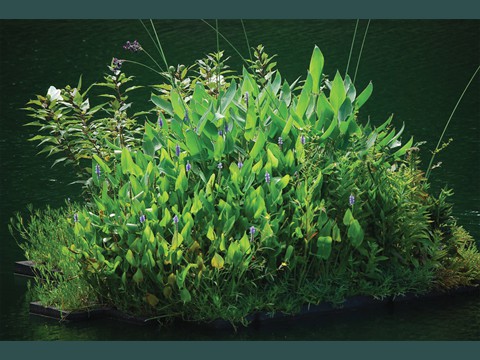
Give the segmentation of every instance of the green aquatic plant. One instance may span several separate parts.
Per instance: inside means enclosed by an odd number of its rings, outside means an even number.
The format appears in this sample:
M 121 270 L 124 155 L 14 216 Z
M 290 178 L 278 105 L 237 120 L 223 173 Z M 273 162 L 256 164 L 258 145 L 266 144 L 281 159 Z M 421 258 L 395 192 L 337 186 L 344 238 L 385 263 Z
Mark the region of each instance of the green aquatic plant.
M 110 101 L 91 110 L 86 105 L 83 113 L 69 107 L 68 91 L 52 89 L 46 97 L 38 97 L 29 109 L 40 122 L 41 130 L 51 134 L 35 138 L 52 153 L 65 151 L 84 174 L 88 188 L 87 203 L 63 214 L 62 220 L 49 219 L 46 223 L 60 222 L 69 229 L 67 238 L 49 244 L 60 254 L 68 254 L 79 280 L 98 302 L 157 319 L 179 318 L 208 321 L 220 318 L 243 323 L 247 315 L 259 310 L 297 312 L 303 304 L 327 301 L 340 305 L 346 296 L 362 294 L 382 297 L 409 292 L 424 293 L 436 285 L 446 288 L 479 280 L 480 274 L 474 269 L 480 256 L 465 233 L 454 224 L 444 191 L 436 198 L 430 194 L 426 175 L 419 169 L 418 148 L 412 139 L 402 139 L 403 128 L 394 129 L 392 116 L 378 127 L 363 120 L 359 111 L 372 94 L 373 84 L 358 92 L 350 77 L 337 72 L 331 81 L 323 74 L 324 58 L 318 46 L 313 49 L 305 81 L 291 84 L 284 79 L 263 46 L 256 47 L 239 75 L 228 69 L 217 42 L 221 34 L 216 23 L 217 51 L 191 66 L 169 66 L 154 27 L 149 33 L 165 66 L 161 65 L 136 41 L 124 45 L 134 56 L 144 53 L 154 64 L 151 68 L 167 82 L 155 86 L 141 113 L 126 114 L 131 107 L 125 96 L 104 94 Z M 133 79 L 124 74 L 123 64 L 136 61 L 114 59 L 103 87 L 116 90 Z M 56 289 L 45 287 L 53 300 L 64 294 L 74 297 L 64 278 L 58 278 Z M 80 109 L 89 100 L 83 95 L 76 100 Z M 77 132 L 79 125 L 98 131 Z M 109 117 L 98 119 L 96 113 L 102 111 Z M 65 130 L 70 123 L 75 130 Z
M 44 305 L 57 307 L 64 310 L 78 310 L 98 306 L 97 291 L 86 281 L 80 261 L 74 250 L 80 244 L 76 241 L 73 231 L 73 223 L 78 221 L 76 212 L 80 205 L 67 202 L 66 206 L 59 209 L 53 209 L 48 206 L 41 210 L 34 210 L 32 206 L 28 207 L 29 213 L 25 215 L 17 214 L 15 218 L 12 218 L 9 227 L 10 231 L 23 251 L 27 259 L 33 262 L 36 276 L 35 281 L 35 286 L 31 287 L 31 295 L 35 301 L 41 301 Z

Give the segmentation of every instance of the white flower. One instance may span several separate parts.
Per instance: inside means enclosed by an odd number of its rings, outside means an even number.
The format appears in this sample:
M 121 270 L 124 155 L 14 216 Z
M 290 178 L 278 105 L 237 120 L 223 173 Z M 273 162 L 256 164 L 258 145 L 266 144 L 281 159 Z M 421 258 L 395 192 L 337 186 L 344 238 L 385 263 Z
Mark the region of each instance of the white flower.
M 47 93 L 47 97 L 51 102 L 56 101 L 63 100 L 61 95 L 61 91 L 60 89 L 56 89 L 54 86 L 50 86 Z

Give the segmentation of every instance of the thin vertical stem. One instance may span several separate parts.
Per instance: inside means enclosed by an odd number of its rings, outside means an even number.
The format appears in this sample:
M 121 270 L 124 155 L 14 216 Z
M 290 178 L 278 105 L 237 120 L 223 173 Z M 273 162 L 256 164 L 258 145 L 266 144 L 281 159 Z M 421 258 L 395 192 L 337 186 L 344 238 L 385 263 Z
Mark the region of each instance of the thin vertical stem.
M 353 83 L 355 83 L 355 81 L 359 65 L 362 54 L 363 49 L 365 41 L 368 31 L 370 23 L 371 20 L 369 18 L 367 25 L 362 42 L 360 51 L 356 66 L 356 67 L 354 75 Z
M 241 21 L 242 26 L 246 41 L 249 54 L 250 60 L 252 60 L 251 48 L 250 47 L 249 40 L 247 35 L 245 26 L 244 25 L 243 19 L 239 20 Z
M 220 57 L 219 36 L 218 19 L 216 19 L 215 22 L 216 30 L 216 34 L 217 58 L 217 80 L 216 78 L 217 86 L 218 97 L 220 100 Z M 220 105 L 220 101 L 218 101 L 217 104 L 217 110 L 219 109 Z
M 150 22 L 155 35 L 162 58 L 168 71 L 168 65 L 167 60 L 162 47 L 155 27 L 151 18 L 150 21 Z
M 455 112 L 458 106 L 471 83 L 480 69 L 479 65 L 476 70 L 470 79 L 468 83 L 464 89 L 455 106 L 447 122 L 439 139 L 439 140 L 430 160 L 426 173 L 426 178 L 428 179 L 430 175 L 431 171 L 431 169 L 436 153 L 437 153 L 444 136 L 446 131 Z
M 348 71 L 351 58 L 355 41 L 356 37 L 357 30 L 359 22 L 359 19 L 357 19 L 355 27 L 354 34 L 352 39 L 351 46 L 348 59 L 347 65 L 345 73 L 345 77 L 348 73 Z

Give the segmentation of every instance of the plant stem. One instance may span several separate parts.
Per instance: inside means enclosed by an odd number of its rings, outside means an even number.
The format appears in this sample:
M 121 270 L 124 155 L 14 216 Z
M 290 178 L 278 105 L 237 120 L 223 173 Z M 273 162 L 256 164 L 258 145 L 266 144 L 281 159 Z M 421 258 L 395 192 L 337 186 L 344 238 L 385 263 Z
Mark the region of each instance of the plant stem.
M 366 37 L 368 32 L 369 26 L 371 20 L 369 18 L 367 25 L 362 42 L 360 51 L 356 66 L 356 67 L 354 75 L 353 83 L 355 83 L 355 81 L 359 65 L 361 58 L 364 45 Z
M 251 50 L 248 38 L 246 31 L 246 29 L 244 25 L 243 19 L 239 20 L 241 21 L 242 26 L 246 41 L 249 54 L 250 61 L 251 59 L 252 61 L 252 57 Z
M 150 22 L 155 35 L 156 40 L 158 44 L 158 48 L 160 51 L 161 56 L 165 64 L 167 71 L 168 69 L 168 63 L 162 47 L 155 27 L 153 23 L 152 19 L 150 19 Z
M 358 26 L 359 22 L 359 19 L 357 19 L 355 27 L 354 34 L 352 40 L 350 51 L 349 55 L 346 69 L 345 73 L 345 77 L 348 73 L 348 71 L 351 58 L 353 50 L 355 40 Z
M 241 58 L 248 66 L 248 61 L 244 58 L 235 46 L 222 34 L 214 27 L 209 23 L 206 21 L 202 19 L 202 23 L 203 22 L 206 24 L 211 28 L 216 31 L 218 35 L 222 37 L 232 48 Z
M 455 106 L 447 122 L 439 139 L 439 140 L 430 160 L 426 173 L 426 179 L 428 179 L 431 172 L 431 168 L 436 154 L 437 153 L 444 136 L 446 131 L 455 112 L 459 104 L 471 83 L 480 69 L 479 65 L 476 70 L 470 79 L 468 83 L 464 89 Z

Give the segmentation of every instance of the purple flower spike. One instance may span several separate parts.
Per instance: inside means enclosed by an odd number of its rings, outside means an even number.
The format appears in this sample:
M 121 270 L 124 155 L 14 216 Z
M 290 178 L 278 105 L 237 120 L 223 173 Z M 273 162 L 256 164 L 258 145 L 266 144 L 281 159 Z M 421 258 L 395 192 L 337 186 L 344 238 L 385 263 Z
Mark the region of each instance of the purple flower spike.
M 185 113 L 184 122 L 187 124 L 189 124 L 190 120 L 189 117 L 188 112 Z
M 132 41 L 134 42 L 127 41 L 123 47 L 124 49 L 132 52 L 136 52 L 142 50 L 142 48 L 140 44 L 139 44 L 137 40 Z
M 96 173 L 98 178 L 99 178 L 101 174 L 101 170 L 99 165 L 97 164 L 96 163 L 95 172 Z
M 76 212 L 73 216 L 74 221 L 75 223 L 78 222 L 78 215 Z
M 218 163 L 217 167 L 218 169 L 222 169 L 223 168 L 223 164 L 221 162 L 219 163 Z
M 283 144 L 283 139 L 284 138 L 280 137 L 278 139 L 278 145 L 281 147 Z
M 140 223 L 142 223 L 143 224 L 146 220 L 146 216 L 142 214 L 139 219 Z
M 175 225 L 178 224 L 179 220 L 178 216 L 176 214 L 173 218 L 173 221 Z
M 267 171 L 265 174 L 265 180 L 267 184 L 269 184 L 271 180 L 271 177 L 269 173 Z
M 355 201 L 355 199 L 354 195 L 350 195 L 349 198 L 349 205 L 352 206 L 354 205 Z
M 249 93 L 247 92 L 245 92 L 245 101 L 247 109 L 248 109 L 249 95 Z
M 175 150 L 176 152 L 176 156 L 179 157 L 180 155 L 180 147 L 177 143 Z
M 301 144 L 304 145 L 305 145 L 306 141 L 305 137 L 303 134 L 301 137 Z
M 238 163 L 237 164 L 239 169 L 241 169 L 243 166 L 243 162 L 242 161 L 238 161 Z
M 164 123 L 163 124 L 163 120 L 159 114 L 158 119 L 158 123 L 159 127 L 163 127 Z
M 222 136 L 223 135 L 223 131 L 221 130 L 219 130 L 218 133 L 219 136 Z
M 254 235 L 256 231 L 256 230 L 254 226 L 252 226 L 249 228 L 249 232 L 251 237 L 250 236 L 250 240 L 252 243 L 254 239 Z
M 191 164 L 188 162 L 187 162 L 186 166 L 186 170 L 188 173 L 191 169 Z

